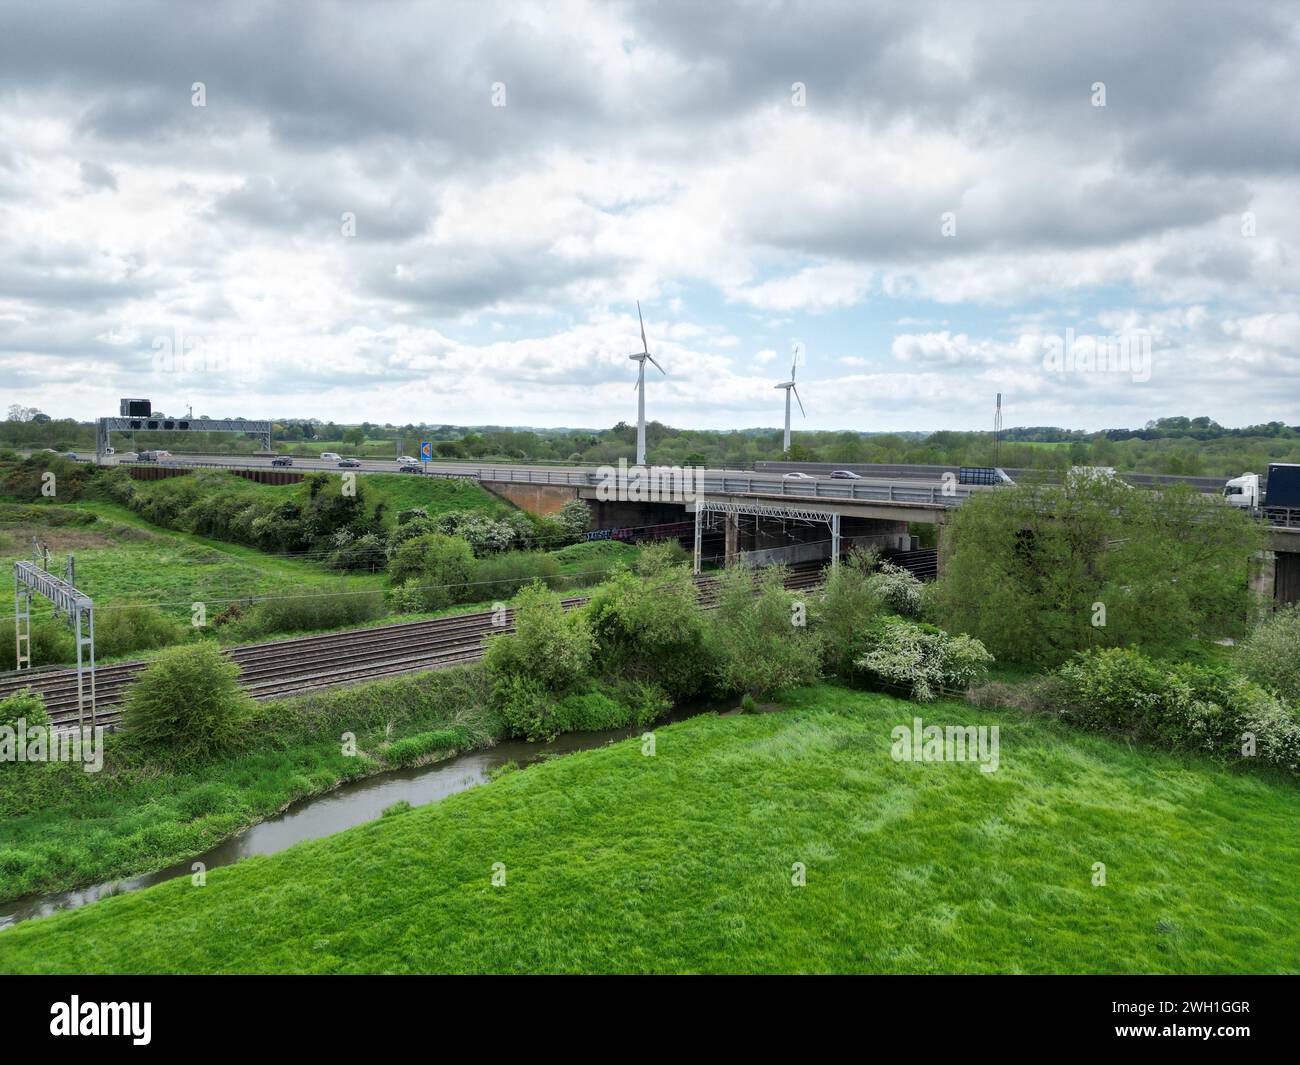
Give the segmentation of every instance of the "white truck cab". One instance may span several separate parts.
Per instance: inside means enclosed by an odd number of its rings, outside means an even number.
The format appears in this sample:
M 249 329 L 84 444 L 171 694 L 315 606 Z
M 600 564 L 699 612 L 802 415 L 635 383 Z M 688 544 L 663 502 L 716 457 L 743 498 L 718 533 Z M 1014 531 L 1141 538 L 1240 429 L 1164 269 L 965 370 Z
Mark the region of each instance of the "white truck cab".
M 1251 473 L 1246 473 L 1238 477 L 1231 479 L 1227 482 L 1223 490 L 1223 496 L 1226 502 L 1233 506 L 1250 509 L 1257 507 L 1261 504 L 1259 475 Z

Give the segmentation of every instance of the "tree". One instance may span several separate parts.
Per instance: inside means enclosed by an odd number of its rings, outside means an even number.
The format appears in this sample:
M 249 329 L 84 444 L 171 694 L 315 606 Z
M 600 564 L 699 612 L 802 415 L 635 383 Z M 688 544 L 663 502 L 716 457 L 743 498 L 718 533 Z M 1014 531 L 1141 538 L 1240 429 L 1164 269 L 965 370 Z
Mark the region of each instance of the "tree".
M 593 591 L 586 609 L 595 643 L 596 659 L 602 673 L 656 683 L 678 699 L 693 693 L 703 684 L 705 669 L 704 625 L 695 584 L 688 567 L 667 563 L 667 553 L 648 550 L 647 567 L 635 573 L 622 568 Z
M 785 566 L 771 566 L 757 572 L 746 566 L 737 566 L 723 572 L 719 579 L 718 604 L 708 621 L 708 641 L 716 680 L 722 690 L 758 696 L 782 688 L 812 683 L 818 675 L 820 641 L 803 623 L 803 601 L 783 586 L 787 573 Z
M 470 543 L 458 537 L 435 533 L 415 537 L 400 544 L 393 555 L 389 570 L 393 586 L 404 585 L 409 581 L 417 582 L 425 610 L 437 610 L 463 597 L 473 578 L 474 556 Z
M 869 627 L 886 607 L 872 580 L 879 557 L 874 551 L 855 549 L 841 564 L 830 571 L 811 601 L 810 622 L 823 641 L 824 660 L 831 671 L 842 677 L 849 677 L 854 669 L 854 661 L 861 652 L 863 639 Z
M 514 602 L 514 633 L 492 639 L 484 660 L 495 679 L 507 674 L 517 674 L 535 680 L 551 693 L 559 694 L 569 690 L 587 675 L 595 648 L 588 618 L 582 610 L 566 610 L 560 595 L 537 582 L 520 591 Z
M 341 438 L 343 443 L 351 445 L 355 447 L 359 447 L 364 443 L 366 436 L 364 430 L 359 427 L 353 427 L 344 431 Z
M 958 508 L 951 524 L 952 550 L 943 575 L 930 590 L 930 610 L 945 629 L 977 636 L 999 659 L 1052 665 L 1085 648 L 1130 645 L 1151 650 L 1169 649 L 1196 635 L 1236 634 L 1242 630 L 1248 607 L 1247 573 L 1251 557 L 1262 545 L 1263 530 L 1241 511 L 1181 484 L 1153 492 L 1136 489 L 1115 477 L 1075 473 L 1061 485 L 1019 486 L 975 494 Z

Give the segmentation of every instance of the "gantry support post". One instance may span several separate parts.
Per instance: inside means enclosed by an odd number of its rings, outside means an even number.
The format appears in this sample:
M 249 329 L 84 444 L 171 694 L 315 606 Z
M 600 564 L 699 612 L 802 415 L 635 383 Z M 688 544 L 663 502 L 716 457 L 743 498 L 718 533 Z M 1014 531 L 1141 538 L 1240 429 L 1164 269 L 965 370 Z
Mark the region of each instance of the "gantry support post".
M 698 576 L 701 571 L 702 533 L 702 510 L 697 506 L 694 517 L 693 573 Z
M 31 664 L 30 599 L 30 594 L 15 574 L 15 626 L 16 648 L 16 669 L 30 668 Z

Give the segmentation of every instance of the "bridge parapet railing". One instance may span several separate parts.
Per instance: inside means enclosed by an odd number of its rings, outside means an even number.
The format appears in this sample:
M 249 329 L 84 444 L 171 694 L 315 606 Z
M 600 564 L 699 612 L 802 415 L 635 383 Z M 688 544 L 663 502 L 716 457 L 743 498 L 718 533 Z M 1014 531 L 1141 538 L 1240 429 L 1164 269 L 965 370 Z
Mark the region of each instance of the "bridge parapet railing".
M 1287 528 L 1300 528 L 1300 508 L 1274 507 L 1264 509 L 1264 516 L 1267 522 L 1274 527 Z

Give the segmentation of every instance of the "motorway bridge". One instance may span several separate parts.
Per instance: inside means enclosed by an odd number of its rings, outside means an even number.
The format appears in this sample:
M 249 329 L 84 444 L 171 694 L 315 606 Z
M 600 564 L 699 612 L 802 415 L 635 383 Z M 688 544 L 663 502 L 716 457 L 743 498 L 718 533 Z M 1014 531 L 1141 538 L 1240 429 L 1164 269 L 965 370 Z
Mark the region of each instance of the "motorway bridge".
M 731 561 L 799 563 L 838 558 L 847 548 L 859 546 L 906 553 L 919 546 L 910 528 L 918 523 L 937 526 L 938 566 L 942 565 L 952 510 L 978 491 L 996 491 L 996 487 L 960 485 L 952 467 L 856 466 L 833 467 L 812 463 L 758 463 L 756 470 L 706 469 L 694 470 L 687 491 L 674 495 L 672 483 L 656 484 L 647 496 L 638 497 L 631 479 L 610 479 L 608 466 L 473 463 L 440 461 L 421 464 L 429 476 L 471 479 L 515 505 L 540 515 L 556 514 L 570 499 L 585 499 L 592 508 L 594 528 L 635 527 L 677 523 L 694 516 L 696 563 L 705 553 Z M 192 469 L 225 468 L 264 480 L 290 480 L 312 471 L 344 472 L 335 461 L 294 457 L 292 468 L 272 467 L 272 456 L 184 455 L 153 463 L 130 463 L 135 476 L 147 478 L 179 474 Z M 1269 550 L 1255 582 L 1258 590 L 1286 603 L 1300 600 L 1300 512 L 1288 512 L 1271 528 Z M 1221 490 L 1218 479 L 1122 474 L 1130 482 L 1152 486 L 1182 480 L 1205 492 Z M 364 459 L 350 472 L 402 476 L 395 461 Z M 832 467 L 860 473 L 857 480 L 829 477 Z

